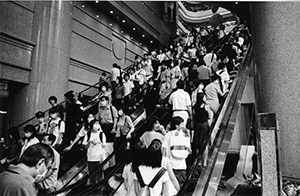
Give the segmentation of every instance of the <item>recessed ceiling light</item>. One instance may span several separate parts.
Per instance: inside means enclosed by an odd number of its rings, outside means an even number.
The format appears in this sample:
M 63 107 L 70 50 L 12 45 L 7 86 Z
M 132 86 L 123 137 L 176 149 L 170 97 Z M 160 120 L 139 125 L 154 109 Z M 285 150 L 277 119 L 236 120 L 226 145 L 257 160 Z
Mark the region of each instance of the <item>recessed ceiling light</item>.
M 144 33 L 142 36 L 143 37 L 145 37 Z
M 112 26 L 111 22 L 109 25 Z
M 137 28 L 133 28 L 134 32 L 136 29 Z
M 85 5 L 82 5 L 82 7 L 85 7 Z
M 123 33 L 123 31 L 120 32 Z
M 100 1 L 96 0 L 95 2 L 98 3 Z
M 96 15 L 97 19 L 99 16 L 100 15 Z
M 111 14 L 113 14 L 113 11 L 110 11 Z
M 139 44 L 142 45 L 142 43 Z
M 151 43 L 153 43 L 152 39 L 150 42 Z
M 235 4 L 238 4 L 238 2 L 235 2 Z
M 133 37 L 130 38 L 133 39 Z
M 117 16 L 117 19 L 119 19 L 119 16 Z
M 125 20 L 122 20 L 123 23 L 125 23 Z

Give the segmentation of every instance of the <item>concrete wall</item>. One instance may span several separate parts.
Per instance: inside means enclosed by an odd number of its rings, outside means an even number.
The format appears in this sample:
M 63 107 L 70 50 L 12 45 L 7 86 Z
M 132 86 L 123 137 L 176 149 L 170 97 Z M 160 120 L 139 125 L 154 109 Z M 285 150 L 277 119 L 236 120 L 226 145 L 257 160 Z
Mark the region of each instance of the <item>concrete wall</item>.
M 34 116 L 36 111 L 49 109 L 49 105 L 47 101 L 49 96 L 54 95 L 58 97 L 59 101 L 63 101 L 63 94 L 70 89 L 77 91 L 81 91 L 89 86 L 98 82 L 99 76 L 103 71 L 109 71 L 112 67 L 112 63 L 116 62 L 123 68 L 132 64 L 136 54 L 141 55 L 148 51 L 145 45 L 140 45 L 140 41 L 131 40 L 129 35 L 125 33 L 120 33 L 122 28 L 119 24 L 103 14 L 90 2 L 68 1 L 0 1 L 0 79 L 9 81 L 9 87 L 8 126 L 16 125 Z M 160 26 L 157 31 L 161 30 L 161 21 L 154 18 L 150 23 Z M 149 3 L 150 8 L 154 5 L 153 11 L 156 13 L 160 11 L 156 3 Z M 148 14 L 142 13 L 143 17 L 149 18 Z M 96 91 L 91 91 L 87 93 L 92 95 Z M 126 2 L 131 5 L 133 2 Z
M 299 178 L 300 174 L 300 169 L 299 165 L 300 159 L 300 133 L 299 135 L 300 122 L 299 118 L 300 114 L 300 104 L 299 100 L 300 94 L 299 86 L 300 82 L 300 58 L 299 51 L 300 41 L 299 37 L 300 33 L 300 22 L 299 18 L 300 2 L 265 2 L 263 3 L 251 3 L 252 16 L 253 37 L 255 56 L 258 69 L 259 79 L 259 101 L 258 99 L 259 112 L 269 112 L 276 113 L 279 123 L 281 154 L 282 172 L 285 177 Z

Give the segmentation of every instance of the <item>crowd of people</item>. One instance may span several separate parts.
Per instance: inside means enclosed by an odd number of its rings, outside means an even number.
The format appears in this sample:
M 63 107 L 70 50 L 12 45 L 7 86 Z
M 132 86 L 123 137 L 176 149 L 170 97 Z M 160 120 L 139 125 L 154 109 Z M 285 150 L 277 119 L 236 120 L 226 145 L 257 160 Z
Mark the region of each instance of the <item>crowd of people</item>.
M 235 32 L 221 48 L 215 51 L 213 47 L 206 48 L 203 43 L 209 34 L 193 30 L 189 35 L 185 34 L 177 37 L 166 47 L 150 51 L 141 57 L 137 55 L 133 66 L 123 70 L 114 62 L 109 78 L 105 73 L 100 76 L 99 83 L 99 93 L 89 102 L 98 103 L 98 109 L 96 114 L 84 113 L 84 106 L 80 100 L 80 95 L 72 90 L 64 94 L 66 105 L 59 104 L 55 96 L 49 97 L 48 101 L 51 106 L 48 117 L 43 111 L 38 111 L 35 115 L 38 121 L 38 125 L 28 124 L 23 128 L 25 138 L 20 138 L 19 130 L 15 127 L 9 128 L 9 152 L 4 164 L 4 171 L 0 176 L 0 192 L 2 196 L 14 191 L 2 180 L 14 175 L 12 179 L 19 178 L 18 174 L 24 177 L 23 181 L 35 182 L 36 188 L 40 193 L 47 193 L 57 190 L 57 178 L 60 162 L 60 156 L 57 149 L 63 145 L 63 151 L 68 151 L 81 140 L 81 144 L 87 149 L 88 170 L 90 174 L 94 173 L 100 165 L 112 152 L 120 147 L 126 140 L 131 138 L 130 149 L 132 156 L 121 172 L 124 180 L 124 189 L 127 195 L 159 195 L 176 195 L 186 178 L 186 159 L 190 153 L 197 154 L 200 149 L 209 130 L 211 124 L 220 106 L 220 101 L 229 90 L 232 79 L 238 69 L 246 47 L 245 40 L 245 34 L 240 31 Z M 140 138 L 134 138 L 135 127 L 130 116 L 126 112 L 134 110 L 139 107 L 144 107 L 148 118 L 147 128 Z M 169 126 L 165 128 L 153 114 L 155 108 L 168 105 L 172 114 L 172 119 Z M 105 168 L 114 166 L 122 161 L 126 153 L 118 153 L 109 162 Z M 93 185 L 103 179 L 103 172 L 99 172 L 87 183 Z M 24 195 L 34 195 L 31 187 L 26 190 Z M 30 156 L 35 157 L 28 162 Z M 15 159 L 17 166 L 12 164 Z M 206 160 L 201 163 L 206 166 Z M 155 176 L 158 181 L 152 181 Z M 24 172 L 27 168 L 29 172 Z

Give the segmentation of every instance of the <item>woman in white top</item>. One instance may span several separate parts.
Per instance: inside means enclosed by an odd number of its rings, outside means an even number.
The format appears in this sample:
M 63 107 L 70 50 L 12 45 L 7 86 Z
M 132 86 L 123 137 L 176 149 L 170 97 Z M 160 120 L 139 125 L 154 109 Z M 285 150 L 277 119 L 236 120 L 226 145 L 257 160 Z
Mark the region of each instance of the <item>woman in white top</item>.
M 170 192 L 169 188 L 170 180 L 168 173 L 166 172 L 162 175 L 153 187 L 148 186 L 150 183 L 160 171 L 163 168 L 161 164 L 162 160 L 162 152 L 159 150 L 148 149 L 146 152 L 143 163 L 138 167 L 136 172 L 134 175 L 134 183 L 135 191 L 136 195 L 143 196 L 169 196 Z M 145 188 L 144 189 L 141 185 L 141 181 L 143 181 L 146 186 L 144 186 Z M 138 176 L 138 174 L 140 174 L 140 180 Z
M 132 154 L 129 160 L 125 166 L 124 167 L 123 171 L 122 176 L 124 179 L 124 185 L 127 192 L 126 196 L 128 196 L 135 195 L 134 190 L 134 177 L 133 179 L 134 174 L 136 171 L 138 166 L 141 165 L 141 164 L 143 160 L 143 156 L 145 155 L 146 147 L 144 143 L 140 140 L 136 141 L 132 141 L 130 147 L 131 154 Z
M 21 158 L 21 156 L 28 147 L 35 144 L 39 143 L 39 141 L 37 137 L 36 136 L 36 130 L 34 126 L 30 124 L 28 125 L 26 125 L 23 130 L 24 130 L 25 134 L 25 139 L 23 143 L 22 142 L 22 146 L 20 154 L 19 158 L 20 156 Z
M 177 60 L 175 65 L 174 61 L 171 61 L 170 65 L 171 69 L 170 68 L 171 76 L 171 89 L 175 89 L 176 88 L 176 84 L 178 80 L 182 77 L 181 69 L 180 69 L 178 60 Z
M 106 140 L 105 134 L 103 133 L 99 123 L 96 119 L 94 119 L 90 122 L 88 131 L 84 138 L 83 143 L 83 145 L 85 145 L 87 149 L 87 155 L 88 167 L 89 175 L 91 175 L 95 173 L 95 172 L 99 167 L 101 163 L 105 160 L 106 156 L 105 150 Z M 91 179 L 90 177 L 90 183 L 93 185 L 97 183 L 101 180 L 102 176 L 102 171 L 98 171 Z

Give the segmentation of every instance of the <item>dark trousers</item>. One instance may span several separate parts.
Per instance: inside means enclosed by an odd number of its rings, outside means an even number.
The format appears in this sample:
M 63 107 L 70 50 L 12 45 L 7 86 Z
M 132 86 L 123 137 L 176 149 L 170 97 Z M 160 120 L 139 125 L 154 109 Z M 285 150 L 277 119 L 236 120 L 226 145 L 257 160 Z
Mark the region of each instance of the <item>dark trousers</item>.
M 174 174 L 176 177 L 180 186 L 181 187 L 182 187 L 186 179 L 186 170 L 181 170 L 173 169 Z
M 115 137 L 115 133 L 111 133 L 113 126 L 113 124 L 101 124 L 101 127 L 106 137 L 106 142 L 114 142 Z
M 91 175 L 93 174 L 95 175 L 91 178 L 90 179 L 91 186 L 92 185 L 96 184 L 101 181 L 102 177 L 102 171 L 96 172 L 98 173 L 94 174 L 98 167 L 100 166 L 100 161 L 88 161 L 88 169 L 89 175 Z
M 192 145 L 192 149 L 193 153 L 196 153 L 198 149 L 199 151 L 204 142 L 206 136 L 207 136 L 209 129 L 209 127 L 208 122 L 196 122 L 194 125 L 194 133 Z

